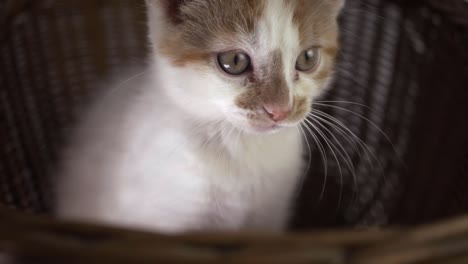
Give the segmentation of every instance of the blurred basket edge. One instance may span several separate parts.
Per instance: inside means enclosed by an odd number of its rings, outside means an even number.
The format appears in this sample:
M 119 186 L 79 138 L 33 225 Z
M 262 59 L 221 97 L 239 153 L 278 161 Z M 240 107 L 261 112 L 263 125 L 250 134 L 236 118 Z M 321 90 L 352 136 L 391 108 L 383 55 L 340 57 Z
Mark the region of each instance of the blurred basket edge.
M 217 263 L 221 261 L 231 263 L 348 263 L 370 264 L 437 263 L 443 264 L 458 263 L 468 263 L 468 215 L 443 222 L 411 229 L 399 228 L 394 229 L 334 230 L 299 233 L 272 234 L 248 233 L 197 233 L 171 236 L 119 228 L 114 228 L 97 225 L 59 221 L 48 216 L 39 216 L 0 207 L 0 256 L 13 258 L 15 263 L 100 263 L 104 260 L 108 263 L 153 263 L 157 262 L 172 263 Z

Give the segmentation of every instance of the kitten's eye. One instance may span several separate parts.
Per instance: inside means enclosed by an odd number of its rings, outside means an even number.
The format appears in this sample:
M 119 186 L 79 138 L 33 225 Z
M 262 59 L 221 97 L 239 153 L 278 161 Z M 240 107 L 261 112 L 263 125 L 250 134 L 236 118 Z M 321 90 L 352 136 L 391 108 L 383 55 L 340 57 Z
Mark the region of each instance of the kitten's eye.
M 231 75 L 239 75 L 249 70 L 251 64 L 250 57 L 245 53 L 238 51 L 229 51 L 218 54 L 217 59 L 219 65 L 223 71 Z
M 316 47 L 312 47 L 301 52 L 301 53 L 298 57 L 296 63 L 296 70 L 304 72 L 312 70 L 317 66 L 320 60 L 320 56 L 319 49 Z

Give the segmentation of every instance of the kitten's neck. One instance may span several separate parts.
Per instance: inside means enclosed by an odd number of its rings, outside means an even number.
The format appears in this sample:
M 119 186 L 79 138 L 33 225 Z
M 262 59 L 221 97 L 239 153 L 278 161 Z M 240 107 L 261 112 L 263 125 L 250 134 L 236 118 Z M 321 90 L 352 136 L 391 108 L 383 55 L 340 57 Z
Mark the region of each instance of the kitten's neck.
M 210 149 L 219 154 L 220 155 L 228 155 L 232 158 L 236 159 L 240 158 L 248 152 L 251 153 L 258 153 L 258 155 L 266 155 L 268 151 L 291 140 L 300 140 L 300 133 L 297 127 L 293 127 L 283 128 L 273 133 L 267 134 L 255 134 L 246 132 L 227 122 L 216 122 L 187 120 L 187 131 L 189 131 L 191 139 L 200 147 L 204 149 Z

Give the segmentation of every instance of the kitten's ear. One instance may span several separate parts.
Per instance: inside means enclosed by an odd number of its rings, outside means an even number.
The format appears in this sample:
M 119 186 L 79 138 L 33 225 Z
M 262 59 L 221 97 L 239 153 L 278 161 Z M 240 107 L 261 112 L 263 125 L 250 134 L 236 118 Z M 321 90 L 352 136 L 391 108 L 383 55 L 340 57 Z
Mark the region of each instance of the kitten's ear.
M 149 40 L 153 45 L 159 41 L 157 40 L 167 35 L 167 29 L 171 30 L 175 26 L 182 22 L 181 10 L 183 6 L 189 2 L 195 0 L 146 0 L 147 10 L 147 17 L 149 33 Z
M 189 1 L 190 0 L 146 0 L 149 7 L 152 8 L 159 10 L 161 16 L 167 21 L 172 23 L 177 24 L 181 22 L 180 17 L 180 9 L 182 5 Z
M 328 0 L 333 7 L 333 8 L 338 15 L 343 8 L 345 4 L 345 0 Z

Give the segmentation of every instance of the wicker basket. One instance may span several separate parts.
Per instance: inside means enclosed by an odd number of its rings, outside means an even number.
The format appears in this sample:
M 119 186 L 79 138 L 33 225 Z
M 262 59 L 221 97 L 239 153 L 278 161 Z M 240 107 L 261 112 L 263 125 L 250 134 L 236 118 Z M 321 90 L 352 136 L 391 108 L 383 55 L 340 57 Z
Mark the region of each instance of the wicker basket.
M 171 237 L 93 226 L 56 222 L 47 215 L 50 210 L 50 173 L 68 129 L 91 96 L 101 89 L 99 82 L 126 69 L 144 64 L 146 52 L 143 1 L 109 0 L 0 0 L 0 205 L 0 264 L 4 260 L 2 250 L 21 257 L 18 261 L 30 263 L 100 263 L 104 262 L 143 263 L 159 260 L 166 262 L 199 262 L 328 263 L 468 263 L 468 219 L 462 218 L 434 225 L 428 223 L 462 215 L 468 208 L 468 132 L 466 102 L 468 98 L 468 3 L 464 0 L 347 0 L 347 6 L 341 19 L 342 49 L 332 89 L 321 100 L 333 105 L 319 109 L 337 118 L 368 146 L 366 150 L 374 155 L 364 155 L 347 137 L 330 127 L 330 140 L 340 142 L 350 161 L 347 165 L 343 157 L 333 158 L 333 154 L 327 149 L 328 162 L 323 166 L 318 144 L 310 144 L 312 165 L 297 201 L 295 217 L 291 227 L 296 233 L 284 235 L 258 234 L 199 234 Z M 402 227 L 389 230 L 368 230 L 380 226 Z M 335 229 L 331 231 L 309 232 L 319 228 Z M 358 226 L 360 231 L 344 231 Z

